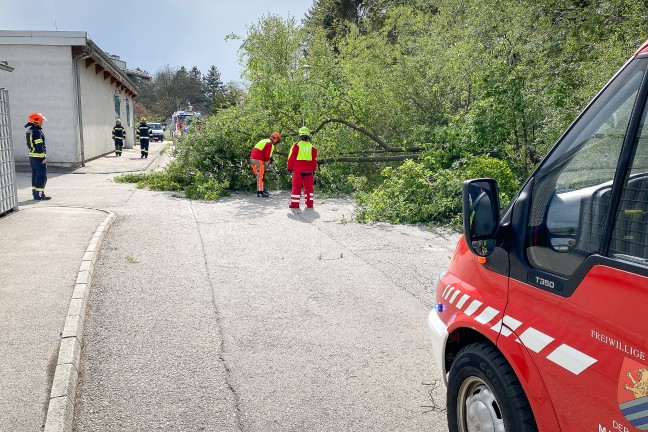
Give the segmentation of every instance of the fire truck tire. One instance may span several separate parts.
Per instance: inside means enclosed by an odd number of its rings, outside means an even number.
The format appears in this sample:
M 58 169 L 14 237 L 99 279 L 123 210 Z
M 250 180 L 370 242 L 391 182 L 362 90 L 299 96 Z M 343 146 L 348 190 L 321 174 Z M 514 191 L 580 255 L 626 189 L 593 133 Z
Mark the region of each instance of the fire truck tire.
M 450 432 L 467 432 L 471 431 L 492 432 L 538 432 L 537 426 L 530 405 L 522 387 L 512 368 L 501 353 L 493 345 L 486 343 L 475 343 L 467 346 L 460 350 L 453 363 L 449 373 L 447 395 L 447 418 Z

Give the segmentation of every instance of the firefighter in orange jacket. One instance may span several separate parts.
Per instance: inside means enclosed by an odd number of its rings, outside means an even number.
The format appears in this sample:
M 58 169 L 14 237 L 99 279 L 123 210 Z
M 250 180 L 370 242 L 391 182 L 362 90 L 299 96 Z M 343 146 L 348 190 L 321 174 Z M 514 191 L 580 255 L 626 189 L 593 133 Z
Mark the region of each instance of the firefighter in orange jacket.
M 26 135 L 26 143 L 29 153 L 29 159 L 32 172 L 31 180 L 32 186 L 32 195 L 35 200 L 48 200 L 52 198 L 45 195 L 44 190 L 47 180 L 47 172 L 46 153 L 45 136 L 42 130 L 42 122 L 47 119 L 40 113 L 33 112 L 28 118 L 28 123 L 24 126 L 27 128 Z
M 287 170 L 292 173 L 292 185 L 291 198 L 289 208 L 299 208 L 302 186 L 304 191 L 306 207 L 313 208 L 314 204 L 314 174 L 317 168 L 317 149 L 311 143 L 311 134 L 309 128 L 303 127 L 299 129 L 299 141 L 293 145 L 290 151 L 287 162 Z
M 278 144 L 281 138 L 280 134 L 277 132 L 273 132 L 269 138 L 259 141 L 252 150 L 250 156 L 250 162 L 257 181 L 257 197 L 269 198 L 269 193 L 265 190 L 263 180 L 266 164 L 273 163 L 272 154 L 274 150 L 274 145 Z

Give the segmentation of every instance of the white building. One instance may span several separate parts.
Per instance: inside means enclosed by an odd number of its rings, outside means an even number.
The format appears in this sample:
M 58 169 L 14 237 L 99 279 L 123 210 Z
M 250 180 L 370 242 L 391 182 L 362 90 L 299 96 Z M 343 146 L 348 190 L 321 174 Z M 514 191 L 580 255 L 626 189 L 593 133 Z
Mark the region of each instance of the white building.
M 120 118 L 127 132 L 125 148 L 133 148 L 135 123 L 133 101 L 137 94 L 136 87 L 123 70 L 114 63 L 109 56 L 88 38 L 86 32 L 48 31 L 12 31 L 0 30 L 0 58 L 13 68 L 13 72 L 0 75 L 0 88 L 7 88 L 10 96 L 11 128 L 16 164 L 28 164 L 28 153 L 25 143 L 25 125 L 30 112 L 41 112 L 47 119 L 42 128 L 46 138 L 48 164 L 53 166 L 76 167 L 82 165 L 87 161 L 114 151 L 112 131 L 116 118 Z

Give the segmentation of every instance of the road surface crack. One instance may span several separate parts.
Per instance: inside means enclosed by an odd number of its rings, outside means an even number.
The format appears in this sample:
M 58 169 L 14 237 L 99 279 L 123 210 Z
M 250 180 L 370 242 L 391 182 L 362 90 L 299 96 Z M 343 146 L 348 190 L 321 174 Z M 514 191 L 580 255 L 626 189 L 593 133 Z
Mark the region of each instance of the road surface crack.
M 212 297 L 212 303 L 217 326 L 217 332 L 220 339 L 219 354 L 219 360 L 225 372 L 225 379 L 227 387 L 232 395 L 234 402 L 235 413 L 237 427 L 240 431 L 244 431 L 239 395 L 234 385 L 233 381 L 232 370 L 225 355 L 225 337 L 222 322 L 222 317 L 217 299 L 216 290 L 209 271 L 205 246 L 203 238 L 193 205 L 190 204 L 193 219 L 196 225 L 198 234 L 200 240 L 203 262 Z

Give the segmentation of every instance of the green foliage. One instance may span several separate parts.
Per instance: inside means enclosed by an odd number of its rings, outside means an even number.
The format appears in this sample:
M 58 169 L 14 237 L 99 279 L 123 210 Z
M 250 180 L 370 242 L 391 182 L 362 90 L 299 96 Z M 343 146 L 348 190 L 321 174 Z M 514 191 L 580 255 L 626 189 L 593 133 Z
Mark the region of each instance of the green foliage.
M 302 124 L 309 126 L 321 160 L 345 158 L 353 162 L 322 163 L 316 175 L 317 194 L 355 194 L 359 204 L 358 220 L 384 220 L 396 223 L 452 223 L 458 219 L 461 181 L 471 177 L 493 177 L 499 181 L 503 202 L 507 202 L 577 114 L 645 38 L 643 30 L 648 7 L 642 0 L 572 0 L 473 2 L 459 0 L 353 0 L 316 0 L 302 26 L 294 18 L 284 19 L 269 14 L 249 27 L 240 52 L 247 88 L 221 87 L 215 70 L 210 75 L 212 89 L 221 88 L 223 100 L 211 96 L 212 113 L 201 130 L 194 130 L 177 141 L 175 160 L 160 179 L 147 179 L 149 184 L 181 191 L 192 197 L 221 196 L 232 190 L 254 191 L 255 183 L 248 159 L 251 146 L 277 129 L 285 138 L 275 151 L 276 166 L 283 168 L 291 141 Z M 289 181 L 267 173 L 268 188 L 289 188 Z M 413 153 L 417 160 L 404 160 Z M 197 73 L 184 71 L 190 77 Z
M 369 180 L 366 176 L 362 176 L 362 169 L 355 170 L 355 174 L 348 174 L 349 171 L 354 172 L 353 168 L 347 165 L 339 164 L 332 164 L 328 165 L 322 165 L 318 170 L 315 178 L 318 195 L 339 196 L 353 194 L 356 190 L 361 190 L 368 184 Z
M 205 76 L 195 66 L 188 70 L 184 67 L 176 68 L 166 65 L 161 68 L 153 75 L 151 80 L 135 79 L 139 92 L 137 101 L 141 106 L 139 114 L 163 122 L 179 109 L 187 109 L 190 103 L 194 111 L 201 112 L 214 108 L 222 108 L 234 105 L 234 101 L 229 96 L 228 91 L 222 83 L 218 69 L 213 64 Z
M 499 181 L 501 202 L 506 205 L 516 191 L 517 185 L 514 175 L 505 162 L 488 157 L 477 157 L 458 162 L 451 168 L 434 171 L 422 163 L 407 161 L 396 168 L 388 167 L 383 170 L 383 183 L 371 191 L 356 193 L 356 199 L 358 206 L 356 218 L 359 222 L 378 221 L 387 221 L 393 223 L 442 223 L 456 226 L 460 223 L 461 201 L 461 183 L 467 179 L 481 177 L 491 177 Z
M 222 197 L 229 195 L 229 183 L 227 180 L 219 182 L 208 174 L 197 172 L 185 172 L 178 163 L 174 161 L 163 170 L 149 173 L 130 173 L 115 177 L 114 180 L 121 183 L 136 183 L 138 188 L 148 188 L 152 190 L 167 191 L 176 191 L 184 193 L 185 197 L 192 199 L 217 200 Z
M 358 206 L 357 220 L 361 222 L 382 220 L 394 223 L 416 223 L 430 220 L 436 208 L 436 204 L 432 198 L 433 192 L 432 172 L 423 165 L 412 161 L 408 161 L 396 168 L 389 167 L 385 168 L 382 173 L 384 179 L 381 185 L 369 192 L 362 192 L 355 195 Z

